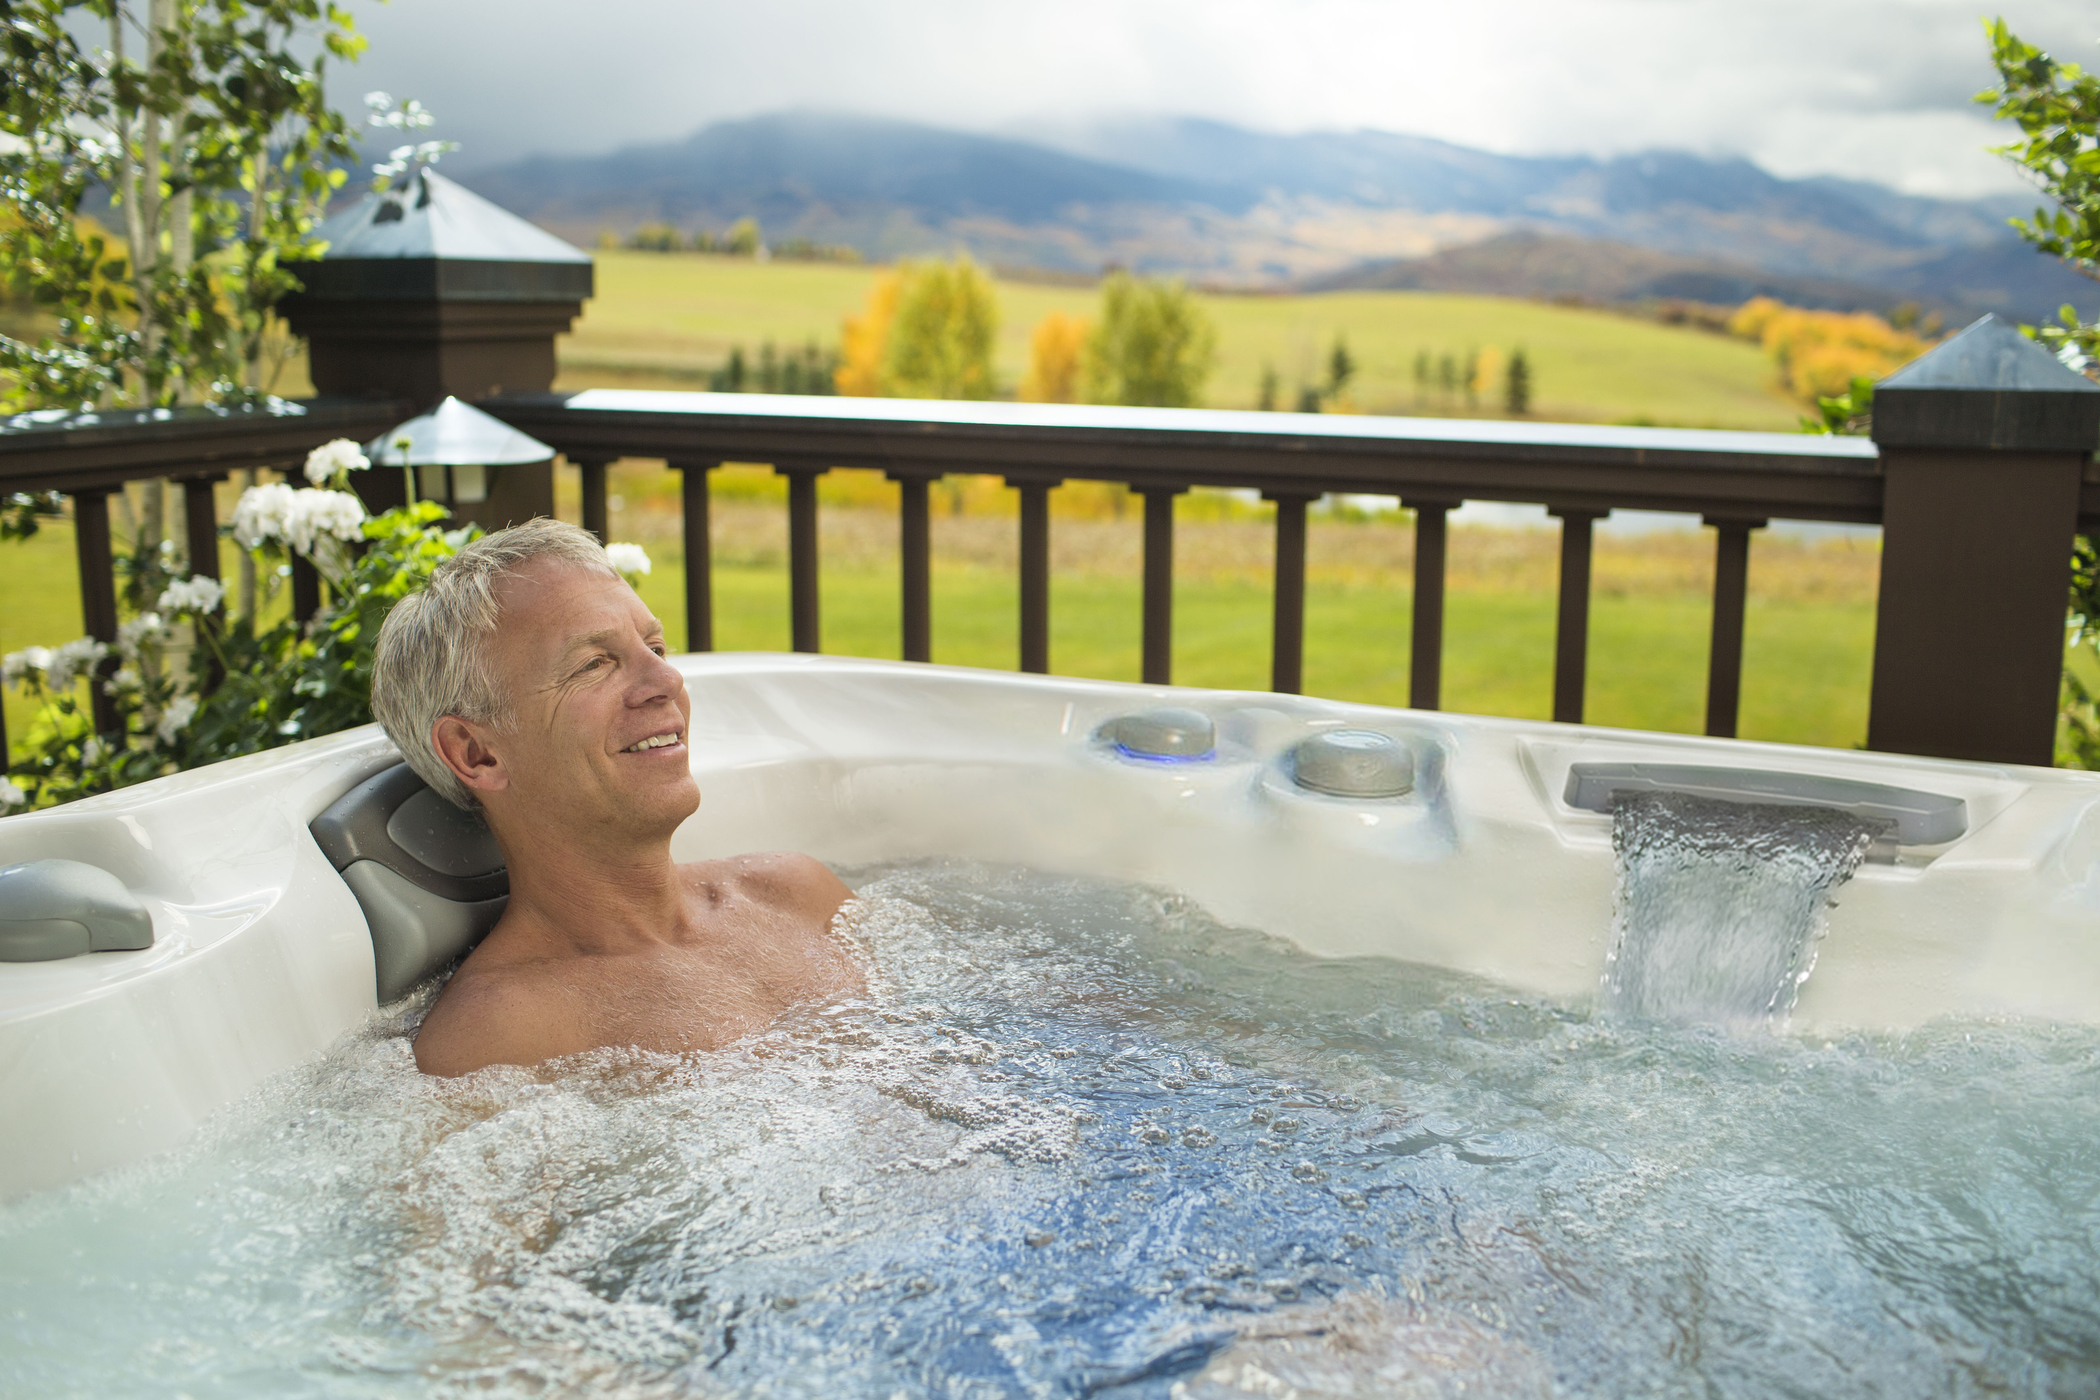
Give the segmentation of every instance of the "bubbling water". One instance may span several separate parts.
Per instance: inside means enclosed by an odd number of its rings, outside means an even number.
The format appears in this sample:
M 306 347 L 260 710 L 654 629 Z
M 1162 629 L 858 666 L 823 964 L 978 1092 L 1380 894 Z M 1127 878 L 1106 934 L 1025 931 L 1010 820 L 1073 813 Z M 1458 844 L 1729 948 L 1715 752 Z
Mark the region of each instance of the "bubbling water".
M 44 1395 L 1178 1396 L 1195 1400 L 1247 1395 L 2047 1394 L 2087 1384 L 2100 1364 L 2100 1035 L 2082 1028 L 1967 1023 L 1827 1044 L 1598 1019 L 1461 976 L 1377 960 L 1315 961 L 1262 934 L 1219 926 L 1171 895 L 980 866 L 932 863 L 861 871 L 853 931 L 879 972 L 865 1000 L 813 1010 L 722 1053 L 671 1057 L 612 1051 L 443 1082 L 413 1072 L 413 1005 L 251 1096 L 179 1155 L 0 1209 L 0 1391 Z
M 1635 1016 L 1740 1028 L 1786 1016 L 1813 968 L 1815 944 L 1824 931 L 1831 890 L 1852 877 L 1881 827 L 1841 811 L 1708 800 L 1678 792 L 1621 793 L 1614 804 L 1614 842 L 1618 863 L 1614 940 L 1604 978 L 1604 1003 L 1610 1010 Z

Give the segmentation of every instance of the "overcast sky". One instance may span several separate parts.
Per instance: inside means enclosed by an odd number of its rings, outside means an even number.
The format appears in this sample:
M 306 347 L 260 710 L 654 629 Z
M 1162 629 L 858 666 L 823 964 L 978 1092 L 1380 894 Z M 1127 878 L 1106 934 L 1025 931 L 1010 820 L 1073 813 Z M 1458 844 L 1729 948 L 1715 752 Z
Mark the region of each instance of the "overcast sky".
M 1194 114 L 1279 132 L 1362 127 L 1429 135 L 1510 154 L 1616 153 L 1658 147 L 1747 156 L 1782 176 L 1830 173 L 1880 181 L 1914 193 L 1964 195 L 2019 187 L 2011 171 L 1980 148 L 2004 135 L 1969 98 L 1993 78 L 1974 0 L 1114 0 L 1013 4 L 992 0 L 436 0 L 351 1 L 372 46 L 365 60 L 331 84 L 347 100 L 372 87 L 421 98 L 441 119 L 433 134 L 460 141 L 459 170 L 543 151 L 582 153 L 683 135 L 712 120 L 800 107 L 869 112 L 965 129 L 1026 132 L 1115 113 Z M 2006 17 L 2023 37 L 2100 68 L 2100 4 L 2092 0 L 2015 0 Z

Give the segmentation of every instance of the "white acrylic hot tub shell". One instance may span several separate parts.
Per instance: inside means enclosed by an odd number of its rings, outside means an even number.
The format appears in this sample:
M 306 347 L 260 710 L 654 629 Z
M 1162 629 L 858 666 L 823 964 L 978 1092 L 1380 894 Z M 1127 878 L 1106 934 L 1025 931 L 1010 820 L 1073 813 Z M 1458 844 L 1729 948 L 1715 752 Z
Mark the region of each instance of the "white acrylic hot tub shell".
M 705 800 L 675 840 L 680 859 L 791 847 L 840 865 L 926 855 L 983 859 L 1175 887 L 1222 919 L 1289 937 L 1316 955 L 1385 955 L 1475 972 L 1539 995 L 1580 1001 L 1595 992 L 1607 948 L 1614 877 L 1608 819 L 1559 801 L 1573 762 L 1674 761 L 1818 773 L 1950 793 L 1968 802 L 1970 832 L 1955 843 L 1864 868 L 1841 894 L 1797 1023 L 1902 1027 L 1952 1012 L 2100 1019 L 2100 776 L 1390 710 L 1262 694 L 1169 689 L 820 657 L 721 654 L 679 658 L 695 697 L 691 747 Z M 397 755 L 370 727 L 0 823 L 0 865 L 57 855 L 109 868 L 150 906 L 157 935 L 153 949 L 0 968 L 0 1197 L 56 1184 L 177 1142 L 205 1115 L 270 1073 L 307 1059 L 376 1010 L 370 940 L 359 908 L 306 832 L 314 815 Z M 1354 802 L 1305 794 L 1279 762 L 1302 737 L 1341 724 L 1382 729 L 1416 745 L 1422 779 L 1409 799 Z M 1161 702 L 1203 709 L 1218 723 L 1221 753 L 1211 764 L 1153 765 L 1113 757 L 1093 736 L 1107 719 Z

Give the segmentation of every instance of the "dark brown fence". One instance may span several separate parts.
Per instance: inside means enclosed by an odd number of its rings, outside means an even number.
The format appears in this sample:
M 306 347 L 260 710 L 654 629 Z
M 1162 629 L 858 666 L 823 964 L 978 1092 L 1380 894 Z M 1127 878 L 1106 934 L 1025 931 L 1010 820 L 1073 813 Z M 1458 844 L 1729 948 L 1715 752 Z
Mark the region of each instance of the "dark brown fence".
M 1773 519 L 1879 524 L 1885 533 L 1868 742 L 1874 749 L 2045 764 L 2053 746 L 2069 554 L 2076 530 L 2100 527 L 2100 479 L 2092 470 L 2100 391 L 1988 321 L 1886 381 L 1880 439 L 1531 423 L 1062 406 L 604 391 L 497 395 L 483 407 L 553 446 L 582 469 L 584 525 L 604 535 L 607 467 L 620 458 L 660 459 L 682 473 L 689 649 L 712 647 L 708 472 L 724 462 L 768 463 L 788 480 L 792 645 L 815 651 L 819 634 L 817 478 L 836 467 L 876 468 L 899 482 L 903 656 L 931 658 L 929 484 L 950 473 L 993 473 L 1019 492 L 1020 669 L 1041 673 L 1049 663 L 1049 490 L 1069 479 L 1125 483 L 1143 499 L 1143 678 L 1170 683 L 1175 496 L 1197 486 L 1255 491 L 1276 504 L 1272 686 L 1295 693 L 1302 675 L 1307 506 L 1332 492 L 1396 497 L 1415 514 L 1411 703 L 1439 707 L 1447 514 L 1465 500 L 1541 503 L 1562 522 L 1553 718 L 1582 720 L 1593 524 L 1618 508 L 1694 513 L 1715 529 L 1716 562 L 1706 731 L 1730 736 L 1737 722 L 1749 536 Z M 116 621 L 104 496 L 126 479 L 163 476 L 186 482 L 193 558 L 210 571 L 210 480 L 240 466 L 290 466 L 330 437 L 374 438 L 411 410 L 401 403 L 313 400 L 293 412 L 130 414 L 91 420 L 18 420 L 0 427 L 0 490 L 60 489 L 79 502 L 81 583 L 87 631 L 112 639 Z M 547 482 L 517 498 L 552 501 Z

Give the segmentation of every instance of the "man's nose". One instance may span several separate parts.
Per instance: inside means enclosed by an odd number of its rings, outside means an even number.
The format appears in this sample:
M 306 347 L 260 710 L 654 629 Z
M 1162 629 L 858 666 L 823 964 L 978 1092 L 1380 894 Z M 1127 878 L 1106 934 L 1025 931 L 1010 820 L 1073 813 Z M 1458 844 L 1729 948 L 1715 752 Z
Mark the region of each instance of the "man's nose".
M 659 698 L 674 698 L 684 690 L 683 674 L 665 657 L 644 647 L 642 664 L 637 671 L 637 685 L 631 704 L 645 704 Z

